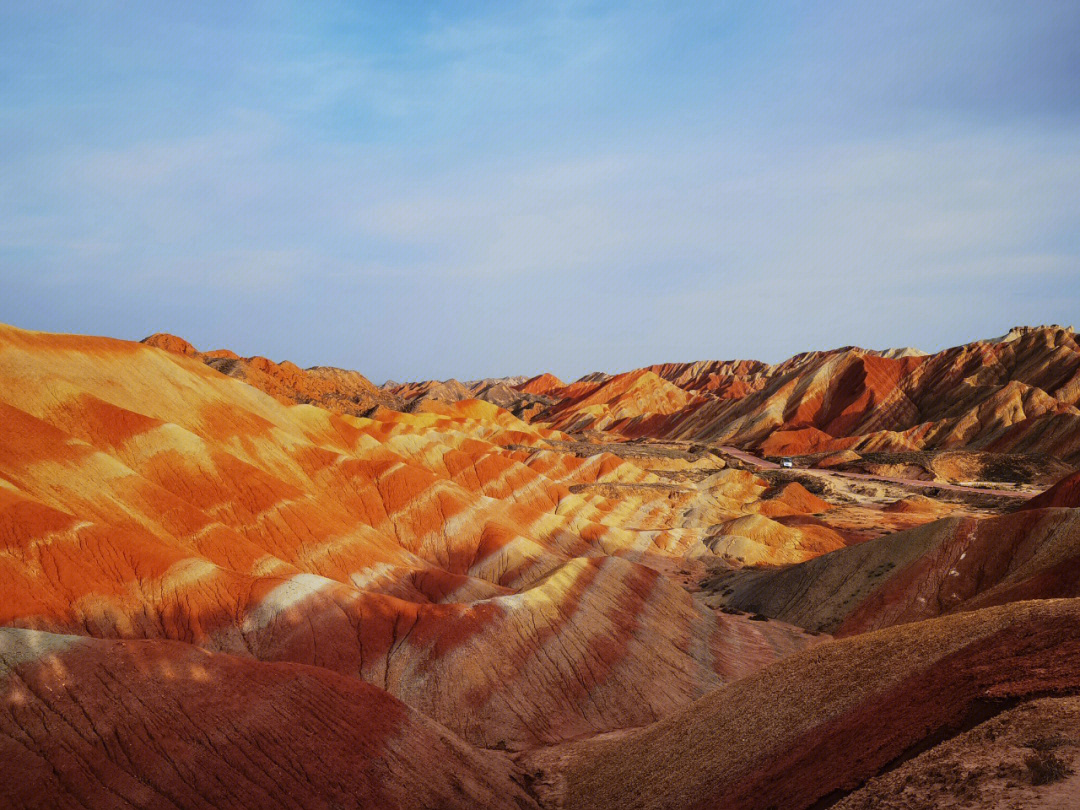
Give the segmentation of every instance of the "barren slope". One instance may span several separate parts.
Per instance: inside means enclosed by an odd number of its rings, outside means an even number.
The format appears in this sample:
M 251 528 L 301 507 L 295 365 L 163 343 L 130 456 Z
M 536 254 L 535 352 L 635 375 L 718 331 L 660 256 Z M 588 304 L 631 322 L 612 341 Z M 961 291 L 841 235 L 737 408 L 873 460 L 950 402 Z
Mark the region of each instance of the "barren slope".
M 773 807 L 801 810 L 834 793 L 855 789 L 893 760 L 931 736 L 958 727 L 981 702 L 1080 690 L 1080 602 L 1075 600 L 1018 603 L 898 627 L 819 645 L 709 694 L 679 713 L 643 729 L 540 751 L 525 758 L 523 765 L 539 778 L 538 795 L 552 808 L 717 808 L 747 810 Z
M 260 663 L 168 641 L 107 641 L 0 627 L 0 760 L 5 778 L 0 779 L 0 805 L 12 808 L 102 808 L 188 808 L 305 808 L 348 807 L 533 808 L 537 806 L 519 784 L 520 776 L 505 756 L 477 750 L 376 687 L 311 666 Z
M 312 664 L 378 685 L 479 745 L 522 747 L 653 721 L 715 687 L 813 641 L 794 628 L 714 613 L 656 569 L 708 553 L 694 511 L 674 512 L 666 493 L 642 487 L 616 499 L 571 488 L 601 483 L 648 484 L 657 479 L 628 462 L 604 454 L 582 458 L 548 449 L 543 432 L 484 402 L 449 403 L 443 413 L 385 413 L 374 419 L 355 419 L 305 405 L 288 406 L 183 354 L 113 340 L 39 334 L 3 327 L 0 341 L 0 625 L 118 638 L 169 638 L 260 660 Z M 708 491 L 685 496 L 709 502 Z
M 908 531 L 889 535 L 779 570 L 738 571 L 718 578 L 714 586 L 724 604 L 774 617 L 812 629 L 843 635 L 935 617 L 940 614 L 1021 600 L 1080 596 L 1080 509 L 1039 509 L 979 520 L 971 518 L 945 518 Z
M 184 356 L 196 358 L 222 373 L 244 381 L 286 403 L 311 403 L 335 412 L 359 415 L 365 415 L 380 407 L 400 410 L 404 404 L 401 399 L 375 386 L 359 372 L 329 367 L 315 367 L 305 370 L 288 361 L 277 363 L 261 356 L 243 358 L 228 350 L 201 352 L 182 338 L 162 333 L 157 333 L 144 339 L 142 343 Z
M 1018 327 L 1002 338 L 972 343 L 928 355 L 906 351 L 877 352 L 852 347 L 800 354 L 774 366 L 748 360 L 654 366 L 600 382 L 585 378 L 555 392 L 561 401 L 536 417 L 567 429 L 603 429 L 616 434 L 728 444 L 772 455 L 835 453 L 853 449 L 863 452 L 896 452 L 966 448 L 998 452 L 1042 454 L 1074 462 L 1080 461 L 1080 348 L 1071 327 Z M 665 395 L 657 407 L 654 395 L 640 396 L 636 410 L 622 404 L 627 419 L 610 418 L 597 406 L 612 399 L 603 390 L 618 380 L 655 374 L 694 397 L 678 406 L 677 397 Z

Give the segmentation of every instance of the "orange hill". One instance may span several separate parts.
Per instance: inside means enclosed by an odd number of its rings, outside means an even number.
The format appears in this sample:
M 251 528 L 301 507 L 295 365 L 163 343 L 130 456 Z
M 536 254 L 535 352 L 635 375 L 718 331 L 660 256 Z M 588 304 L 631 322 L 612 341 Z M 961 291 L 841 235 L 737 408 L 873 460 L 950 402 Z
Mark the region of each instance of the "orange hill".
M 304 370 L 290 362 L 276 363 L 264 357 L 242 358 L 227 349 L 201 353 L 185 340 L 169 334 L 158 333 L 143 339 L 143 343 L 180 355 L 199 359 L 222 373 L 246 382 L 286 403 L 312 403 L 339 413 L 365 415 L 379 407 L 401 410 L 403 403 L 399 398 L 378 388 L 358 372 L 328 367 L 316 367 Z
M 556 395 L 561 389 L 565 388 L 565 384 L 557 377 L 549 373 L 545 373 L 534 377 L 517 386 L 520 391 L 542 395 Z
M 659 571 L 709 554 L 694 515 L 722 509 L 705 490 L 693 493 L 696 508 L 675 513 L 666 492 L 643 487 L 617 500 L 571 488 L 608 482 L 648 483 L 656 477 L 629 462 L 604 454 L 580 458 L 547 448 L 553 432 L 528 425 L 492 404 L 472 400 L 446 405 L 443 413 L 383 413 L 363 420 L 306 405 L 289 405 L 216 371 L 197 357 L 109 339 L 40 334 L 0 326 L 0 538 L 0 625 L 121 639 L 172 639 L 256 661 L 306 664 L 376 685 L 476 745 L 525 747 L 648 722 L 667 715 L 709 690 L 815 641 L 797 628 L 712 612 Z
M 1035 328 L 931 355 L 846 349 L 800 355 L 775 366 L 745 362 L 658 366 L 615 376 L 594 374 L 568 385 L 547 377 L 375 386 L 358 373 L 198 350 L 179 338 L 159 334 L 139 343 L 0 328 L 0 759 L 19 777 L 1 780 L 0 805 L 20 807 L 245 807 L 802 808 L 837 801 L 900 759 L 1005 702 L 1080 691 L 1080 519 L 1074 474 L 1016 512 L 973 518 L 965 506 L 891 494 L 867 504 L 787 471 L 734 469 L 699 442 L 728 442 L 765 452 L 828 452 L 965 446 L 1076 457 L 1079 449 L 1080 352 L 1071 329 Z M 855 536 L 841 527 L 854 510 L 877 528 Z M 917 527 L 880 536 L 886 526 Z
M 644 418 L 656 415 L 663 416 L 679 412 L 698 401 L 698 397 L 668 382 L 651 371 L 642 369 L 613 377 L 599 384 L 579 382 L 562 390 L 564 398 L 536 419 L 551 423 L 553 427 L 569 431 L 596 430 L 608 429 L 616 433 L 634 434 L 642 432 Z

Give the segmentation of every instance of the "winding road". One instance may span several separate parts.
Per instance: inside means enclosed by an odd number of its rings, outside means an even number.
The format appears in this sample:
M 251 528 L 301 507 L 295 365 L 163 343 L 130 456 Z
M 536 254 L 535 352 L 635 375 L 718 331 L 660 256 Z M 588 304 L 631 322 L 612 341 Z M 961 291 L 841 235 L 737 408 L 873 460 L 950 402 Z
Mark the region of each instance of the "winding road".
M 892 483 L 917 488 L 945 490 L 964 493 L 993 495 L 1026 500 L 1040 493 L 1033 491 L 1022 491 L 958 485 L 911 479 L 836 470 L 826 470 L 803 468 L 791 468 L 801 473 L 824 477 L 838 476 L 853 479 Z M 714 446 L 712 449 L 760 468 L 772 470 L 783 469 L 779 464 L 763 459 L 748 452 L 729 446 Z

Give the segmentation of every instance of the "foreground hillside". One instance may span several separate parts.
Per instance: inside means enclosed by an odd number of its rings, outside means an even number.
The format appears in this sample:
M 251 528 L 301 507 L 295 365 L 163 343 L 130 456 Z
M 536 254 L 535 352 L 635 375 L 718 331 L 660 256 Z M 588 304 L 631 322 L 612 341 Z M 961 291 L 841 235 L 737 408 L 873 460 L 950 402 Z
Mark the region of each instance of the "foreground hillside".
M 926 808 L 951 797 L 931 770 L 975 754 L 1011 768 L 1019 754 L 977 736 L 985 722 L 1021 746 L 1027 706 L 1068 717 L 1080 686 L 1080 505 L 1073 473 L 1037 497 L 1035 487 L 953 486 L 879 470 L 870 476 L 819 463 L 813 469 L 786 470 L 720 441 L 763 452 L 806 419 L 857 447 L 864 463 L 877 445 L 883 400 L 915 402 L 905 419 L 963 420 L 979 411 L 943 464 L 961 468 L 1020 426 L 1054 462 L 1030 456 L 1009 470 L 1067 470 L 1075 341 L 1068 330 L 1023 330 L 979 349 L 953 350 L 951 362 L 975 383 L 929 371 L 941 356 L 853 351 L 805 356 L 773 368 L 754 363 L 659 367 L 567 384 L 553 377 L 376 386 L 357 373 L 196 350 L 186 342 L 160 334 L 143 343 L 0 329 L 0 807 L 874 807 L 900 767 Z M 1010 418 L 985 417 L 984 396 L 1023 378 L 1059 394 L 1058 406 L 1010 412 Z M 831 365 L 857 354 L 900 366 L 891 387 L 872 384 L 873 396 Z M 699 422 L 722 405 L 761 409 L 755 420 L 726 415 L 696 435 Z M 1009 778 L 1031 790 L 1017 800 L 1037 807 L 1047 794 L 1023 772 Z M 926 428 L 921 450 L 951 444 L 942 428 Z M 1007 779 L 986 782 L 987 795 L 1011 791 Z M 1056 744 L 1058 755 L 1080 757 L 1080 749 Z
M 554 808 L 585 808 L 806 808 L 823 799 L 834 802 L 904 755 L 1010 707 L 1027 696 L 1075 693 L 1080 686 L 1080 599 L 1021 603 L 889 629 L 819 646 L 708 695 L 676 715 L 634 732 L 540 751 L 530 761 L 543 801 Z M 951 806 L 987 807 L 950 794 L 961 801 Z M 907 807 L 936 807 L 910 802 Z
M 374 686 L 315 667 L 292 664 L 263 664 L 170 641 L 109 641 L 13 629 L 0 629 L 0 670 L 4 709 L 0 714 L 0 741 L 5 779 L 0 795 L 5 808 L 219 808 L 356 806 L 386 808 L 535 808 L 512 764 L 501 755 L 479 751 Z

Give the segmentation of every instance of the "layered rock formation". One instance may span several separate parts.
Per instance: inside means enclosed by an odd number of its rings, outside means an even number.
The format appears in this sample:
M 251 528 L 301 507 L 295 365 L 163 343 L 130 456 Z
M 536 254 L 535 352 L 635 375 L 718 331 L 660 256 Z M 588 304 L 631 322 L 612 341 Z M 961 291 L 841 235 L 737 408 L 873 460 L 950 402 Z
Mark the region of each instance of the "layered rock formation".
M 931 482 L 873 482 L 832 472 L 857 462 L 905 477 L 969 479 L 997 464 L 1045 472 L 1065 466 L 976 453 L 916 454 L 953 447 L 1076 458 L 1080 355 L 1071 329 L 1028 329 L 933 355 L 848 349 L 800 355 L 774 366 L 753 362 L 673 364 L 565 384 L 553 376 L 375 386 L 357 372 L 200 351 L 174 336 L 155 335 L 143 344 L 0 328 L 0 762 L 0 805 L 18 807 L 483 807 L 548 808 L 865 806 L 887 794 L 892 765 L 935 796 L 915 755 L 925 747 L 950 762 L 938 742 L 1000 711 L 1002 729 L 1014 728 L 1016 703 L 1040 698 L 1061 707 L 1080 686 L 1080 505 L 1075 474 L 1024 504 L 1029 491 L 975 496 Z M 815 452 L 816 470 L 784 470 L 726 445 L 762 454 Z
M 849 347 L 832 351 L 803 353 L 776 365 L 744 361 L 660 365 L 612 379 L 638 379 L 653 374 L 686 393 L 684 400 L 652 383 L 653 392 L 636 397 L 637 405 L 618 409 L 617 395 L 608 395 L 591 376 L 557 391 L 560 401 L 534 418 L 568 429 L 600 428 L 624 436 L 646 436 L 734 445 L 770 455 L 828 454 L 851 450 L 892 452 L 928 449 L 972 448 L 1004 453 L 1040 453 L 1069 461 L 1080 462 L 1080 347 L 1071 327 L 1018 328 L 1001 338 L 968 344 L 926 356 L 909 350 L 878 352 Z M 615 414 L 596 406 L 615 400 Z
M 404 409 L 411 412 L 433 410 L 432 403 L 453 403 L 476 399 L 494 404 L 527 421 L 553 404 L 555 400 L 541 393 L 530 391 L 523 384 L 521 378 L 503 378 L 499 379 L 485 379 L 463 383 L 456 380 L 401 384 L 389 383 L 383 387 L 404 401 Z
M 584 380 L 557 390 L 560 399 L 557 403 L 536 417 L 560 429 L 578 432 L 586 430 L 608 430 L 625 435 L 660 435 L 654 417 L 662 417 L 681 412 L 700 401 L 698 396 L 666 381 L 650 370 L 639 370 L 600 381 Z
M 33 645 L 72 635 L 137 642 L 182 641 L 144 648 L 68 645 L 47 666 L 102 679 L 148 703 L 133 723 L 174 722 L 178 706 L 195 713 L 186 732 L 199 744 L 184 767 L 195 768 L 217 743 L 200 735 L 212 725 L 237 723 L 255 746 L 303 759 L 303 746 L 229 719 L 241 697 L 219 694 L 220 705 L 190 704 L 200 684 L 252 683 L 266 689 L 309 669 L 259 669 L 271 662 L 319 669 L 326 683 L 356 682 L 358 707 L 325 733 L 350 747 L 367 707 L 403 714 L 401 746 L 417 739 L 418 753 L 401 767 L 422 770 L 425 757 L 448 758 L 457 738 L 486 748 L 527 747 L 655 721 L 720 685 L 817 641 L 797 628 L 712 611 L 659 571 L 709 557 L 702 515 L 729 519 L 753 507 L 758 488 L 731 487 L 723 481 L 683 487 L 674 502 L 654 474 L 624 459 L 602 453 L 583 457 L 553 449 L 561 434 L 528 425 L 493 405 L 475 400 L 446 404 L 442 413 L 379 412 L 369 420 L 284 402 L 217 370 L 199 354 L 105 339 L 41 334 L 1 327 L 0 352 L 0 625 L 48 635 L 10 634 L 9 709 L 28 699 L 19 689 L 46 674 L 29 666 Z M 105 792 L 148 778 L 169 759 L 127 762 L 124 747 L 137 731 L 123 727 L 115 748 L 92 739 L 71 767 L 98 755 L 109 758 Z M 47 760 L 55 756 L 27 715 L 17 713 L 2 742 L 6 755 L 27 744 Z M 169 701 L 157 676 L 138 686 L 142 655 L 174 661 L 178 693 Z M 459 800 L 478 802 L 506 776 L 505 763 L 481 764 Z M 309 725 L 305 704 L 336 715 L 337 704 L 315 693 L 281 709 Z M 355 752 L 358 780 L 389 743 L 377 735 Z M 41 709 L 66 717 L 79 707 L 37 691 Z M 100 795 L 81 782 L 70 787 L 73 800 L 100 804 Z M 171 777 L 159 783 L 162 792 L 177 790 Z M 391 789 L 391 797 L 409 789 L 407 779 Z M 64 769 L 49 784 L 68 785 Z M 132 650 L 130 666 L 116 650 Z M 72 680 L 47 681 L 74 690 Z M 232 771 L 206 777 L 228 780 Z
M 0 805 L 11 808 L 131 808 L 236 808 L 417 807 L 526 809 L 538 806 L 523 788 L 521 773 L 508 759 L 496 753 L 479 751 L 375 686 L 319 668 L 292 664 L 271 664 L 205 651 L 181 642 L 103 640 L 0 627 L 0 755 L 5 778 L 0 781 Z
M 243 358 L 228 350 L 200 351 L 183 339 L 169 334 L 158 333 L 143 339 L 142 343 L 177 354 L 198 359 L 222 373 L 248 383 L 286 403 L 314 404 L 338 413 L 365 415 L 380 407 L 401 410 L 405 401 L 389 392 L 378 388 L 359 372 L 330 367 L 314 367 L 305 370 L 288 361 L 277 363 L 261 356 Z
M 1031 510 L 1050 507 L 1069 508 L 1080 508 L 1080 470 L 1063 478 L 1044 492 L 1027 502 L 1024 508 Z
M 417 412 L 471 399 L 489 401 L 521 418 L 575 433 L 601 432 L 616 438 L 648 437 L 732 445 L 770 456 L 820 454 L 824 466 L 860 459 L 851 453 L 900 453 L 919 450 L 969 449 L 1018 454 L 1039 454 L 1080 464 L 1080 347 L 1071 327 L 1018 327 L 1000 338 L 975 342 L 930 355 L 911 349 L 876 351 L 851 347 L 798 354 L 774 366 L 756 361 L 709 361 L 658 365 L 618 375 L 592 373 L 568 385 L 552 375 L 479 380 L 465 383 L 456 380 L 388 383 L 378 389 L 357 372 L 319 367 L 303 370 L 290 363 L 276 364 L 264 358 L 240 358 L 228 351 L 200 353 L 180 338 L 155 334 L 144 342 L 203 360 L 219 370 L 245 380 L 284 401 L 314 403 L 338 412 L 364 415 L 379 407 Z
M 715 585 L 727 605 L 777 618 L 811 629 L 844 635 L 931 618 L 944 614 L 1023 600 L 1080 597 L 1080 509 L 1039 508 L 981 520 L 952 517 L 853 546 L 780 570 L 737 571 L 720 578 Z

